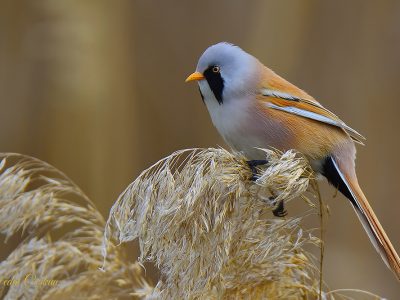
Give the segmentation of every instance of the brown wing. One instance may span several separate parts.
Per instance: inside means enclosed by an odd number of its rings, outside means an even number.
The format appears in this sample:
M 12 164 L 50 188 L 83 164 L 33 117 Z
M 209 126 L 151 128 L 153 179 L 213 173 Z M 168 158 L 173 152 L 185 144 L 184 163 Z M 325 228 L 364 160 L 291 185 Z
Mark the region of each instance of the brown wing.
M 267 84 L 261 90 L 261 100 L 270 108 L 286 112 L 306 118 L 312 119 L 321 122 L 341 128 L 356 142 L 363 144 L 364 137 L 359 133 L 350 127 L 348 126 L 333 113 L 327 109 L 306 93 L 288 82 L 271 71 L 269 80 L 266 80 Z

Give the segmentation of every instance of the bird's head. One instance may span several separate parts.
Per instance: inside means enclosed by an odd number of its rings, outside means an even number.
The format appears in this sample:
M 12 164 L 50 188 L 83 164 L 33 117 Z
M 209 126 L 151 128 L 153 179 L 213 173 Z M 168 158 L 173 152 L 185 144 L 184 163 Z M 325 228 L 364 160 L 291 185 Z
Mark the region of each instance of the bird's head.
M 201 93 L 205 99 L 213 99 L 220 104 L 222 104 L 232 98 L 239 97 L 255 90 L 258 82 L 259 68 L 259 63 L 257 59 L 244 51 L 239 47 L 229 43 L 223 42 L 211 46 L 201 55 L 195 72 L 190 75 L 185 82 L 193 81 L 197 81 L 199 85 Z

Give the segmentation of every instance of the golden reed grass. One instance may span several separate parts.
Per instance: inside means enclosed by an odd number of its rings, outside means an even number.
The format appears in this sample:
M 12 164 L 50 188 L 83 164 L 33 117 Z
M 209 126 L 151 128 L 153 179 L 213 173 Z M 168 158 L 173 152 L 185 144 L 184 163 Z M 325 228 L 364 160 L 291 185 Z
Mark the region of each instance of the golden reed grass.
M 136 263 L 128 263 L 120 249 L 110 241 L 107 251 L 110 255 L 105 261 L 106 271 L 100 271 L 99 267 L 103 264 L 102 247 L 102 240 L 105 221 L 88 197 L 65 175 L 42 161 L 30 157 L 17 154 L 1 154 L 0 159 L 0 231 L 7 239 L 20 232 L 24 233 L 24 239 L 16 248 L 0 265 L 0 298 L 13 300 L 18 299 L 120 299 L 135 293 L 147 294 L 150 289 L 141 275 L 141 267 Z M 70 227 L 64 232 L 56 233 L 66 227 Z
M 112 208 L 106 223 L 94 205 L 76 185 L 62 173 L 46 163 L 30 157 L 14 154 L 0 155 L 0 231 L 6 239 L 22 231 L 25 235 L 23 241 L 0 265 L 0 278 L 23 280 L 28 275 L 57 280 L 57 284 L 20 284 L 0 286 L 0 295 L 5 299 L 123 299 L 135 298 L 162 299 L 350 299 L 336 291 L 320 291 L 320 273 L 318 260 L 305 250 L 305 246 L 320 247 L 321 243 L 311 232 L 301 227 L 301 222 L 305 217 L 316 214 L 304 213 L 299 217 L 276 218 L 270 213 L 278 201 L 302 198 L 312 206 L 311 210 L 317 213 L 316 206 L 304 194 L 310 190 L 313 174 L 306 160 L 294 152 L 278 153 L 266 150 L 268 166 L 260 171 L 260 178 L 255 182 L 250 180 L 252 175 L 244 158 L 222 149 L 192 149 L 175 152 L 143 172 L 120 196 Z M 140 264 L 148 261 L 153 262 L 160 269 L 161 275 L 159 282 L 153 288 L 146 282 Z M 118 244 L 138 239 L 141 255 L 136 263 L 129 262 Z M 376 296 L 363 292 L 363 298 Z M 54 234 L 63 229 L 62 234 Z

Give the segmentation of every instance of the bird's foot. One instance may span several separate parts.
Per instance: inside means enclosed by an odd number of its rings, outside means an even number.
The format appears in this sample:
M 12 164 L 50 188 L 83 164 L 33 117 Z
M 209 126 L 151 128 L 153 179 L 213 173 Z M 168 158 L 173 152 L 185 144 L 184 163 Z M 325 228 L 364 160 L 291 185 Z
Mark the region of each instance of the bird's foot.
M 252 172 L 252 176 L 250 179 L 250 180 L 255 181 L 260 178 L 260 176 L 257 171 L 257 166 L 264 165 L 268 163 L 268 161 L 266 160 L 249 160 L 251 161 L 247 161 L 247 163 Z
M 276 206 L 272 211 L 273 215 L 277 217 L 285 217 L 287 214 L 287 212 L 284 205 L 284 200 L 280 200 L 276 205 Z M 270 197 L 270 200 L 274 200 L 274 198 L 272 197 Z

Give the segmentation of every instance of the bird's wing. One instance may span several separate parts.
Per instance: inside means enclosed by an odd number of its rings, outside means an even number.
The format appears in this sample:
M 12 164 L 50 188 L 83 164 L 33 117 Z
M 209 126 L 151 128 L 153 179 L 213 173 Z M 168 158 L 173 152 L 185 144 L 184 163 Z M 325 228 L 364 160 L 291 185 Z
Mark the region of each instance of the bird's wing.
M 334 114 L 319 103 L 313 99 L 308 99 L 303 96 L 305 95 L 298 96 L 291 93 L 283 92 L 275 89 L 263 88 L 261 91 L 262 99 L 269 108 L 282 111 L 303 117 L 321 122 L 341 128 L 346 131 L 355 142 L 362 144 L 365 139 L 360 133 L 348 126 Z M 306 93 L 301 91 L 303 95 Z

